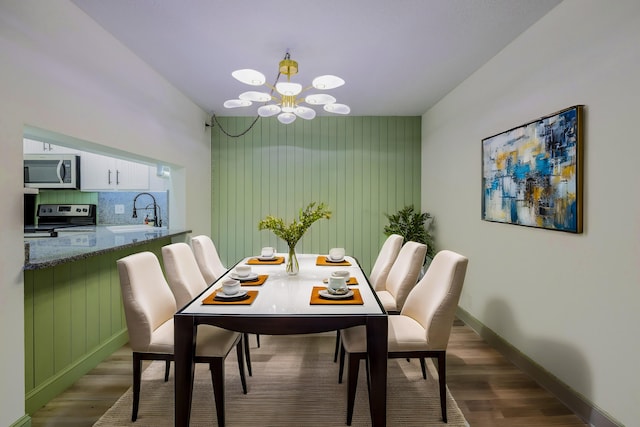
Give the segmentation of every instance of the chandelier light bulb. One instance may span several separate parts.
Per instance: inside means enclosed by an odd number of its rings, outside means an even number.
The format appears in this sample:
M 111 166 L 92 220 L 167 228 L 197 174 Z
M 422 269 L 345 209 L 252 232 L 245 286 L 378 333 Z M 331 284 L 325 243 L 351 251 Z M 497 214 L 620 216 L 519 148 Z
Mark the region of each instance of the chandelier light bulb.
M 285 82 L 280 82 L 275 85 L 277 90 L 281 95 L 288 96 L 295 96 L 299 94 L 302 90 L 302 85 L 297 83 Z
M 249 91 L 243 93 L 239 95 L 239 99 L 244 100 L 259 102 L 267 102 L 271 100 L 271 95 L 267 93 L 254 91 Z
M 315 118 L 316 114 L 315 110 L 312 109 L 307 107 L 301 106 L 299 106 L 295 108 L 294 112 L 297 116 L 307 120 L 311 120 Z
M 327 104 L 323 107 L 325 111 L 333 113 L 342 114 L 349 114 L 350 112 L 350 107 L 344 104 L 333 103 L 331 104 Z
M 334 103 L 336 102 L 336 98 L 330 95 L 326 94 L 312 94 L 314 95 L 310 95 L 305 98 L 305 102 L 312 105 L 321 105 L 325 104 Z
M 248 100 L 238 99 L 231 99 L 233 100 L 228 100 L 222 105 L 227 108 L 233 108 L 244 107 L 252 105 L 252 102 Z
M 259 107 L 257 111 L 260 116 L 263 117 L 270 117 L 281 112 L 281 108 L 279 106 L 272 104 L 268 105 L 266 105 Z
M 232 72 L 232 76 L 241 82 L 249 85 L 258 86 L 263 85 L 266 81 L 266 77 L 261 72 L 251 69 L 240 69 Z
M 292 113 L 285 112 L 278 115 L 278 119 L 281 123 L 285 124 L 289 124 L 295 121 L 296 117 L 296 115 Z
M 339 77 L 332 75 L 324 75 L 315 78 L 312 82 L 312 86 L 317 89 L 322 90 L 326 90 L 336 88 L 341 86 L 345 84 L 345 81 Z

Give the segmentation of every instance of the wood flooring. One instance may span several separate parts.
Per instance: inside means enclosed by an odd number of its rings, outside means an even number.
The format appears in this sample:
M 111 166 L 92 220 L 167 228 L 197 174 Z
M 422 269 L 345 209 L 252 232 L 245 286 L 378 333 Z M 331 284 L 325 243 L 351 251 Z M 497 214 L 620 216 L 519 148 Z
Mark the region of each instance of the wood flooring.
M 474 427 L 518 427 L 522 426 L 577 427 L 587 426 L 565 406 L 518 369 L 484 341 L 469 327 L 457 319 L 454 325 L 447 354 L 447 385 L 470 425 Z M 91 427 L 102 415 L 131 385 L 132 380 L 130 347 L 124 346 L 78 381 L 70 388 L 32 415 L 32 427 Z M 259 351 L 252 336 L 251 348 L 254 353 Z

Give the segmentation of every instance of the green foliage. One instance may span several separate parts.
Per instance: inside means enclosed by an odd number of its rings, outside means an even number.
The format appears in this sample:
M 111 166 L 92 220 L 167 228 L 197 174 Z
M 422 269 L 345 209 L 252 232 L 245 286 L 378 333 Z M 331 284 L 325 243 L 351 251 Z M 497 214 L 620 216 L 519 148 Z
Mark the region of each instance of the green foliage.
M 287 225 L 283 219 L 269 215 L 258 223 L 258 229 L 263 230 L 267 229 L 272 231 L 278 237 L 286 241 L 289 247 L 293 248 L 311 225 L 319 219 L 330 219 L 332 214 L 324 203 L 321 203 L 316 206 L 316 202 L 311 202 L 304 210 L 300 209 L 299 215 L 298 219 Z
M 431 214 L 426 212 L 415 212 L 414 206 L 410 205 L 403 208 L 393 215 L 385 214 L 390 223 L 384 227 L 384 231 L 385 235 L 397 234 L 403 236 L 405 242 L 412 241 L 422 243 L 427 245 L 427 256 L 432 259 L 435 255 L 434 238 L 429 232 L 431 222 L 425 227 L 426 220 L 434 218 Z

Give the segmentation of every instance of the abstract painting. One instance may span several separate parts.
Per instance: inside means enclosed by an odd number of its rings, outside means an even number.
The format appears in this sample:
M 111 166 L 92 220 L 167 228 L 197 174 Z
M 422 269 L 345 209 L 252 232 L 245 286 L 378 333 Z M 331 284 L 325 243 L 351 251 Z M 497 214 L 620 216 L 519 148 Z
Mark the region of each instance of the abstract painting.
M 583 106 L 577 105 L 482 140 L 482 220 L 577 233 L 582 233 L 582 138 Z

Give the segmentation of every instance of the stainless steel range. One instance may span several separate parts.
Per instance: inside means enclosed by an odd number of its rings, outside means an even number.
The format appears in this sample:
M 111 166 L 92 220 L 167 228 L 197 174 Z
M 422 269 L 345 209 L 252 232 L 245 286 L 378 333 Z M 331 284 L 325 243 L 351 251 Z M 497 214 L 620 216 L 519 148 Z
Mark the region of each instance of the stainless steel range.
M 37 211 L 37 225 L 25 225 L 24 230 L 24 238 L 45 237 L 57 237 L 59 231 L 95 231 L 96 219 L 96 204 L 39 204 Z

